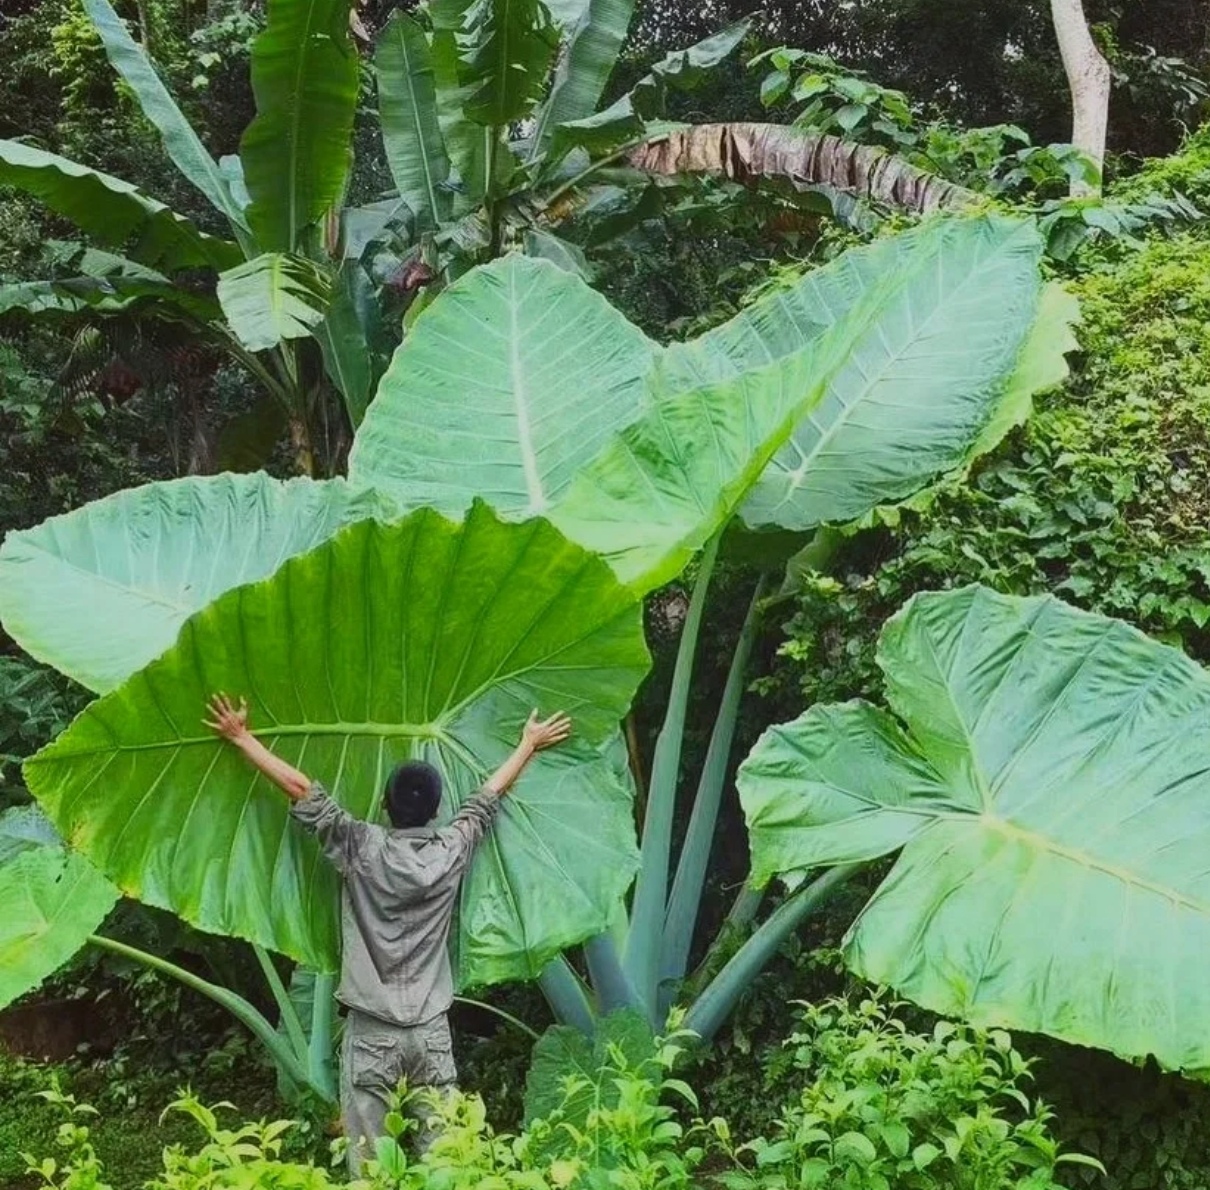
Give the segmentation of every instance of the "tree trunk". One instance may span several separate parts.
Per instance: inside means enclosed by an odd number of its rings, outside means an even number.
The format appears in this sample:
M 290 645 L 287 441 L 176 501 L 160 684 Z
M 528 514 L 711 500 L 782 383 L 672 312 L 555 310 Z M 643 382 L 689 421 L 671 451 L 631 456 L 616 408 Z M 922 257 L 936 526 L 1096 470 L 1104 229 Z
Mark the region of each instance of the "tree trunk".
M 664 175 L 710 173 L 745 182 L 758 177 L 787 180 L 799 188 L 828 187 L 849 197 L 919 213 L 967 206 L 979 197 L 973 192 L 920 169 L 881 148 L 856 144 L 791 126 L 757 123 L 729 123 L 690 126 L 663 133 L 631 151 L 629 163 L 647 172 Z
M 1110 68 L 1091 36 L 1081 0 L 1051 0 L 1052 18 L 1072 99 L 1073 117 L 1072 144 L 1085 153 L 1095 162 L 1099 176 L 1103 170 L 1107 137 L 1108 115 L 1112 76 Z M 1102 192 L 1099 177 L 1096 186 L 1074 179 L 1070 188 L 1072 196 L 1085 196 Z

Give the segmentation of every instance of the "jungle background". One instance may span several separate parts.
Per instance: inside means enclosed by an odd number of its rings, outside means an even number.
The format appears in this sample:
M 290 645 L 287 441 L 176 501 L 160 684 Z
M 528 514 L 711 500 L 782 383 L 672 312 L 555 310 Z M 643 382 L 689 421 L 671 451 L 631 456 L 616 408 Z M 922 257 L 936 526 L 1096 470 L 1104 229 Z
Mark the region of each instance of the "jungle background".
M 936 171 L 1079 229 L 1053 241 L 1048 267 L 1080 296 L 1084 316 L 1071 377 L 963 483 L 951 482 L 896 517 L 847 539 L 829 576 L 808 580 L 761 632 L 738 756 L 764 728 L 815 702 L 880 695 L 872 649 L 882 622 L 914 592 L 976 581 L 1013 595 L 1051 592 L 1078 606 L 1119 617 L 1210 662 L 1210 127 L 1210 6 L 1190 0 L 1095 0 L 1085 7 L 1114 74 L 1105 198 L 1063 207 L 1070 179 L 1059 147 L 1070 138 L 1070 99 L 1044 0 L 713 1 L 699 5 L 649 0 L 640 7 L 608 95 L 621 95 L 654 61 L 744 15 L 756 18 L 742 50 L 692 93 L 673 97 L 674 115 L 695 121 L 794 120 L 804 105 L 762 90 L 769 68 L 746 65 L 763 50 L 786 45 L 830 57 L 836 79 L 862 79 L 874 87 L 866 115 L 844 129 L 848 138 L 929 154 Z M 180 330 L 137 320 L 44 319 L 17 311 L 0 318 L 0 535 L 133 484 L 230 466 L 224 427 L 255 409 L 253 378 Z M 90 954 L 0 1019 L 0 1186 L 31 1186 L 21 1153 L 50 1150 L 59 1116 L 37 1093 L 56 1079 L 102 1111 L 93 1136 L 115 1186 L 137 1186 L 159 1167 L 159 1148 L 187 1123 L 158 1125 L 160 1109 L 187 1078 L 204 1098 L 233 1100 L 246 1115 L 282 1113 L 273 1073 L 223 1012 L 174 983 L 113 958 Z M 722 322 L 753 297 L 879 229 L 837 221 L 742 179 L 712 178 L 669 189 L 653 215 L 586 256 L 594 284 L 645 331 L 663 342 Z M 4 0 L 0 17 L 0 137 L 20 138 L 134 182 L 205 226 L 215 217 L 167 165 L 150 127 L 107 64 L 101 44 L 74 0 Z M 1082 1170 L 1073 1184 L 1201 1190 L 1210 1185 L 1210 1089 L 1092 1052 L 1021 1036 L 1060 1140 L 1105 1162 L 1108 1178 Z M 832 950 L 864 893 L 851 889 L 759 979 L 694 1076 L 705 1113 L 726 1115 L 735 1131 L 759 1132 L 791 1072 L 784 1055 L 789 1005 L 845 990 Z M 246 0 L 141 0 L 121 6 L 214 156 L 234 151 L 253 112 L 247 53 L 264 13 Z M 0 809 L 26 801 L 18 763 L 66 726 L 86 695 L 0 638 Z M 456 1014 L 460 1067 L 502 1127 L 518 1121 L 530 1039 L 473 1006 Z M 253 958 L 236 942 L 197 935 L 149 909 L 125 907 L 115 933 L 224 980 L 270 1010 Z M 0 194 L 0 283 L 43 274 L 71 230 L 17 192 Z M 706 628 L 699 729 L 688 733 L 686 767 L 699 761 L 748 590 L 742 567 L 729 566 Z M 746 869 L 741 819 L 731 790 L 713 858 L 711 934 Z M 353 191 L 373 197 L 388 184 L 366 82 Z M 676 647 L 670 631 L 636 717 L 640 745 L 649 755 Z M 541 1029 L 549 1016 L 536 991 L 494 991 L 492 1001 Z M 394 5 L 368 0 L 359 17 L 372 36 Z M 290 1151 L 316 1152 L 325 1138 L 301 1128 Z M 281 446 L 267 469 L 291 475 L 295 459 Z M 1007 127 L 972 153 L 969 130 Z M 684 596 L 677 588 L 654 598 L 652 617 Z M 814 118 L 822 129 L 842 106 L 843 95 Z

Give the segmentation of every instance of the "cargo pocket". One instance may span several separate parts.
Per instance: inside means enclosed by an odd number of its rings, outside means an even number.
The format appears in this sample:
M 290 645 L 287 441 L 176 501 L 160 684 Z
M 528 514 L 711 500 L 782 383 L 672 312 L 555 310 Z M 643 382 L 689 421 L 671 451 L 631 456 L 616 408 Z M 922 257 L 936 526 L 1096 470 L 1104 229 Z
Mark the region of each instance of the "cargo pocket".
M 452 1040 L 447 1017 L 442 1016 L 419 1027 L 415 1031 L 422 1050 L 416 1063 L 419 1075 L 416 1080 L 418 1084 L 431 1087 L 448 1087 L 456 1082 L 457 1075 L 452 1049 Z
M 397 1046 L 388 1038 L 375 1036 L 361 1037 L 354 1035 L 349 1050 L 350 1082 L 355 1087 L 389 1092 L 394 1090 L 402 1074 L 400 1057 Z

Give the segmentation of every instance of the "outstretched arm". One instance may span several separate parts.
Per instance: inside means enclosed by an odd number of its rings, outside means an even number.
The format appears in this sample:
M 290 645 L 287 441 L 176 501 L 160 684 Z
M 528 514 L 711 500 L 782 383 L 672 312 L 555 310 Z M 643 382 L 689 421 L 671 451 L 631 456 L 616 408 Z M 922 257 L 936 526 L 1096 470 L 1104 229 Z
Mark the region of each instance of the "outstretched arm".
M 554 746 L 566 740 L 572 731 L 569 717 L 560 711 L 541 722 L 535 709 L 523 729 L 521 741 L 513 752 L 487 780 L 484 787 L 502 797 L 516 781 L 537 752 Z
M 312 784 L 309 778 L 285 761 L 271 753 L 248 729 L 248 709 L 246 700 L 241 699 L 238 707 L 234 706 L 224 693 L 213 695 L 208 706 L 209 718 L 204 720 L 205 725 L 237 747 L 247 760 L 270 781 L 277 786 L 293 801 L 299 801 L 307 796 Z

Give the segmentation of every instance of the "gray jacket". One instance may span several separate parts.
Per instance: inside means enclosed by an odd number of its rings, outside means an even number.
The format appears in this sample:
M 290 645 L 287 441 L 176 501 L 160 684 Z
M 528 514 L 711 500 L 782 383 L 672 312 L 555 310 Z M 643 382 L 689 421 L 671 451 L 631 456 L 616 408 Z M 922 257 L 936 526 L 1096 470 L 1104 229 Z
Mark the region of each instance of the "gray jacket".
M 314 783 L 306 797 L 292 804 L 291 815 L 316 836 L 323 853 L 342 875 L 342 976 L 337 998 L 350 1008 L 405 1027 L 423 1023 L 447 1011 L 454 995 L 447 942 L 459 887 L 475 846 L 489 828 L 498 807 L 499 796 L 487 788 L 470 797 L 450 823 L 442 828 L 390 829 L 358 820 L 337 804 L 320 784 Z

